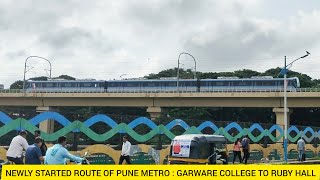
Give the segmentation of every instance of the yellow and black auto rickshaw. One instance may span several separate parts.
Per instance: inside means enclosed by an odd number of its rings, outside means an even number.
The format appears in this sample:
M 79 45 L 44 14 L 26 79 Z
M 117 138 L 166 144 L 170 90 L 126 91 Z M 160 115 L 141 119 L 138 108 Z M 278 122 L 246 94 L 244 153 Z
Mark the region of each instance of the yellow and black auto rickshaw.
M 168 161 L 169 164 L 215 164 L 219 163 L 226 164 L 228 163 L 228 159 L 226 145 L 226 139 L 224 136 L 216 135 L 194 134 L 189 134 L 187 135 L 183 135 L 177 136 L 172 140 L 171 145 Z

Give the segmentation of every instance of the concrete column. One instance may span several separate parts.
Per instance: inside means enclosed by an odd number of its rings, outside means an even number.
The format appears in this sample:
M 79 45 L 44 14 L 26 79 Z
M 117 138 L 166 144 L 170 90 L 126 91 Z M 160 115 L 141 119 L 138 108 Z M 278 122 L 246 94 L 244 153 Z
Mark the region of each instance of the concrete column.
M 159 118 L 161 114 L 161 109 L 162 111 L 161 107 L 157 107 L 151 106 L 152 107 L 148 107 L 147 110 L 147 111 L 150 115 L 151 120 L 155 122 L 157 118 Z M 156 149 L 159 150 L 163 149 L 162 148 L 162 134 L 158 134 L 158 141 Z M 160 121 L 158 122 L 159 124 L 160 126 Z
M 150 114 L 151 120 L 155 121 L 156 119 L 156 118 L 160 117 L 161 113 L 161 107 L 160 107 L 151 106 L 147 108 L 147 112 Z
M 283 130 L 284 132 L 285 124 L 284 119 L 284 115 L 285 109 L 283 108 L 273 108 L 273 112 L 275 113 L 276 117 L 276 124 L 280 126 Z M 289 109 L 288 107 L 286 111 L 287 113 L 287 126 L 289 130 L 290 122 L 290 115 L 292 112 L 293 111 Z M 280 134 L 277 130 L 276 132 L 276 136 L 277 138 Z M 283 142 L 283 138 L 282 138 L 277 142 Z
M 49 120 L 46 120 L 40 123 L 39 125 L 39 129 L 44 132 L 49 133 L 49 134 L 54 132 L 54 120 L 47 119 Z M 47 111 L 53 111 L 53 108 L 51 107 L 37 107 L 36 110 L 37 113 L 41 113 Z

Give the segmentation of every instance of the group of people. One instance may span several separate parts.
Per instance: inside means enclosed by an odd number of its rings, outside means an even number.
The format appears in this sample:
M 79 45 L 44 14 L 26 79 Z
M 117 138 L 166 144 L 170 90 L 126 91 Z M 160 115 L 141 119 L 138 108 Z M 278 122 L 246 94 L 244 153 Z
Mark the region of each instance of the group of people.
M 250 141 L 247 135 L 241 140 L 239 137 L 234 143 L 233 148 L 233 165 L 235 161 L 238 156 L 238 158 L 240 163 L 248 164 L 247 163 L 247 161 L 250 155 Z M 298 159 L 301 163 L 302 162 L 305 160 L 305 143 L 302 137 L 301 138 L 297 143 Z M 241 157 L 241 147 L 243 152 L 243 157 Z
M 35 137 L 33 145 L 29 145 L 26 139 L 28 134 L 27 131 L 22 130 L 17 136 L 13 138 L 11 142 L 8 150 L 6 154 L 8 160 L 16 164 L 24 164 L 23 159 L 25 155 L 25 164 L 53 164 L 51 165 L 60 164 L 66 164 L 66 160 L 69 159 L 72 161 L 79 163 L 83 161 L 84 159 L 80 157 L 75 156 L 68 152 L 68 151 L 65 147 L 67 144 L 67 138 L 64 136 L 58 137 L 58 143 L 48 149 L 44 141 L 41 137 L 41 131 L 37 129 L 34 133 Z M 128 140 L 128 136 L 124 136 L 123 141 L 122 150 L 119 162 L 121 165 L 125 159 L 127 164 L 131 164 L 130 158 L 130 154 L 131 144 Z
M 238 138 L 234 143 L 233 148 L 233 165 L 235 161 L 238 156 L 238 158 L 240 163 L 248 164 L 247 163 L 247 161 L 250 155 L 250 141 L 247 135 L 242 139 Z M 241 148 L 243 152 L 243 157 L 241 157 Z
M 23 160 L 24 156 L 23 153 L 25 150 L 25 164 L 65 164 L 67 159 L 80 163 L 85 159 L 72 155 L 65 147 L 67 144 L 67 139 L 64 135 L 58 138 L 58 143 L 48 149 L 44 141 L 41 137 L 41 131 L 36 130 L 34 134 L 35 134 L 34 144 L 29 146 L 29 145 L 26 139 L 28 133 L 26 131 L 22 131 L 15 137 L 12 140 L 6 155 L 8 160 L 16 164 L 24 164 Z M 237 157 L 238 157 L 240 163 L 248 164 L 246 163 L 250 155 L 250 140 L 246 134 L 243 139 L 238 138 L 233 145 L 233 165 Z M 122 164 L 125 159 L 127 164 L 131 164 L 130 156 L 131 144 L 128 140 L 128 136 L 124 136 L 123 141 L 121 155 L 119 160 L 119 164 Z M 297 148 L 299 156 L 298 159 L 302 162 L 305 157 L 303 157 L 305 152 L 305 141 L 301 138 L 297 143 Z M 243 153 L 243 158 L 241 155 L 241 148 Z
M 27 142 L 26 138 L 28 134 L 27 131 L 22 130 L 16 137 L 15 136 L 12 140 L 6 155 L 8 160 L 16 164 L 24 164 L 23 160 L 24 156 L 25 156 L 25 164 L 66 164 L 66 158 L 76 162 L 80 162 L 84 159 L 73 155 L 69 153 L 65 146 L 67 143 L 67 139 L 64 135 L 58 138 L 58 143 L 51 147 L 47 149 L 47 147 L 44 141 L 41 137 L 41 131 L 37 130 L 35 131 L 35 135 L 34 144 L 29 146 L 28 142 Z M 23 153 L 25 150 L 25 155 Z

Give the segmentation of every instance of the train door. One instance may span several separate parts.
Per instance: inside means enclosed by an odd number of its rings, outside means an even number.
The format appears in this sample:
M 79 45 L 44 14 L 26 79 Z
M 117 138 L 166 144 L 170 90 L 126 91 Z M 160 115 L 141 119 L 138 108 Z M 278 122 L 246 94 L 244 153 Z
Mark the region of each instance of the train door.
M 108 83 L 109 82 L 105 81 L 101 83 L 103 85 L 100 87 L 104 87 L 104 91 L 107 92 L 108 92 Z

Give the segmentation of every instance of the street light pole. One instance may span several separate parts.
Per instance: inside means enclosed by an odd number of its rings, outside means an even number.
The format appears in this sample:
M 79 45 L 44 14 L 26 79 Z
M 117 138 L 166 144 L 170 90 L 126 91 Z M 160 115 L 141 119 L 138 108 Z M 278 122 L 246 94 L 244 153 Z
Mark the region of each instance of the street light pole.
M 191 56 L 193 59 L 195 64 L 194 79 L 198 78 L 196 76 L 196 61 L 194 57 L 190 54 L 186 52 L 181 52 L 179 55 L 178 59 L 178 63 L 177 78 L 177 92 L 179 89 L 179 77 L 180 63 L 180 57 L 183 53 L 184 54 Z
M 25 77 L 27 70 L 26 71 L 27 63 L 28 59 L 31 58 L 37 58 L 42 59 L 48 62 L 50 66 L 49 72 L 49 76 L 51 79 L 52 67 L 51 63 L 48 59 L 38 56 L 30 56 L 26 58 L 25 62 L 24 71 L 23 86 L 23 91 L 25 94 Z
M 284 58 L 284 91 L 284 127 L 284 159 L 287 164 L 288 157 L 286 156 L 288 156 L 287 152 L 288 142 L 287 136 L 288 136 L 287 132 L 288 128 L 288 122 L 287 115 L 288 111 L 287 102 L 287 69 L 288 69 L 287 67 L 291 65 L 296 61 L 303 58 L 307 57 L 310 54 L 307 50 L 306 52 L 307 54 L 296 59 L 287 65 L 286 59 L 286 55 Z
M 288 129 L 287 124 L 287 83 L 286 85 L 287 81 L 286 79 L 287 73 L 286 56 L 284 58 L 284 127 L 285 125 L 284 130 L 284 153 L 285 151 L 284 156 L 285 161 L 287 164 L 287 127 Z

